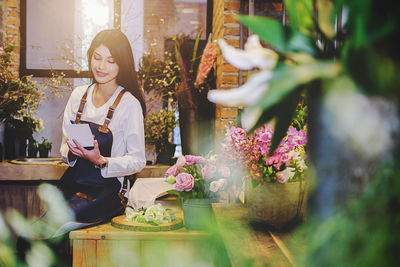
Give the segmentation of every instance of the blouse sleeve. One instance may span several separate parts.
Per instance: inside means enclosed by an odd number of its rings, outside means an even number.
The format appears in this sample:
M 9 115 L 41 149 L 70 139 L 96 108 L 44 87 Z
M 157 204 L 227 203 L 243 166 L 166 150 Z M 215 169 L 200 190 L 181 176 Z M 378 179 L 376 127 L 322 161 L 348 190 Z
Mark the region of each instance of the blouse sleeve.
M 136 100 L 131 102 L 123 111 L 125 114 L 123 122 L 121 124 L 124 130 L 123 136 L 124 140 L 125 152 L 123 156 L 111 157 L 107 158 L 109 165 L 101 170 L 102 176 L 106 178 L 111 177 L 120 177 L 134 174 L 142 170 L 146 166 L 145 148 L 144 127 L 142 110 L 139 101 Z
M 63 120 L 62 125 L 62 140 L 61 144 L 60 151 L 63 161 L 69 165 L 71 167 L 75 166 L 76 160 L 70 162 L 68 159 L 68 155 L 69 149 L 67 143 L 66 144 L 67 138 L 65 128 L 65 124 L 67 123 L 71 123 L 70 120 L 74 120 L 76 114 L 73 110 L 72 104 L 79 100 L 79 97 L 77 97 L 75 92 L 72 92 L 72 93 L 66 105 L 64 112 Z

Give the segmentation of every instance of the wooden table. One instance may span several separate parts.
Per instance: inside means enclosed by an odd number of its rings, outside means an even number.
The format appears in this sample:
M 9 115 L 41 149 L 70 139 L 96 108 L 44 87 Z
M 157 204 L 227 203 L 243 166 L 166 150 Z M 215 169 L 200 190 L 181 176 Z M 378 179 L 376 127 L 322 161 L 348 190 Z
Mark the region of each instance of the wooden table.
M 291 254 L 284 242 L 291 233 L 276 233 L 266 230 L 256 230 L 248 224 L 247 215 L 247 208 L 241 204 L 214 203 L 212 205 L 216 220 L 218 231 L 225 246 L 229 258 L 231 262 L 232 266 L 258 266 L 295 266 Z
M 210 246 L 211 242 L 209 233 L 202 231 L 190 231 L 185 228 L 173 231 L 157 232 L 145 232 L 124 230 L 113 227 L 109 222 L 98 226 L 72 231 L 69 236 L 72 243 L 73 257 L 73 266 L 119 266 L 123 267 L 134 266 L 194 266 L 196 263 L 199 266 L 213 266 L 213 251 Z

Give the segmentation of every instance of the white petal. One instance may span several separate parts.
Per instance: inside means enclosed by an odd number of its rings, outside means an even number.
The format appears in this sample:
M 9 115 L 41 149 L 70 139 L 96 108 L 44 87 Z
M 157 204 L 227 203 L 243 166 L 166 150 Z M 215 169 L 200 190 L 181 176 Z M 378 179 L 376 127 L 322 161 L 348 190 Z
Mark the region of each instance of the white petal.
M 219 39 L 218 42 L 222 52 L 226 60 L 231 64 L 239 69 L 248 70 L 255 68 L 268 69 L 272 69 L 276 64 L 278 59 L 278 55 L 273 51 L 269 49 L 263 48 L 259 42 L 258 38 L 255 34 L 256 37 L 252 38 L 248 38 L 250 43 L 246 44 L 246 49 L 244 50 L 235 48 L 227 44 L 223 39 Z
M 251 35 L 248 39 L 246 44 L 245 45 L 245 51 L 249 53 L 255 57 L 251 57 L 253 64 L 261 68 L 262 69 L 270 69 L 270 70 L 274 68 L 278 60 L 278 54 L 272 50 L 270 49 L 264 48 L 261 44 L 258 35 Z
M 213 90 L 209 91 L 208 96 L 209 101 L 230 106 L 243 105 L 252 105 L 269 89 L 268 82 L 272 76 L 272 73 L 269 71 L 263 71 L 253 75 L 249 78 L 247 82 L 240 87 L 228 90 Z
M 243 113 L 242 114 L 241 123 L 244 129 L 248 130 L 252 128 L 256 123 L 259 118 L 262 114 L 262 109 L 256 106 L 256 107 L 249 109 L 245 109 Z

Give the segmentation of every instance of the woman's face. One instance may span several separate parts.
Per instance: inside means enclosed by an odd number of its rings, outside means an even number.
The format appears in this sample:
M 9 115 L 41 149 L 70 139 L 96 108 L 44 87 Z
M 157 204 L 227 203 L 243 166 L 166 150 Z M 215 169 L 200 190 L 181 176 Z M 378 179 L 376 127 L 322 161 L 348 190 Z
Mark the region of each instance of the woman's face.
M 99 45 L 94 51 L 91 60 L 91 68 L 95 79 L 97 83 L 102 84 L 111 83 L 115 82 L 116 84 L 116 79 L 119 71 L 119 67 L 116 63 L 109 50 L 105 45 Z

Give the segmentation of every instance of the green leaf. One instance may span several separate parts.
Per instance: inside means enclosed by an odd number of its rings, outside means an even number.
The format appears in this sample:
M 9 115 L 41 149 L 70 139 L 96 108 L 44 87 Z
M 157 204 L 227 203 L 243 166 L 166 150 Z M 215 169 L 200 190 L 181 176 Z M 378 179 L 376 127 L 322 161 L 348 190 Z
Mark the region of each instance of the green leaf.
M 285 43 L 284 28 L 282 24 L 278 21 L 267 17 L 255 16 L 238 16 L 238 20 L 251 30 L 251 31 L 259 36 L 261 40 L 266 42 L 279 52 L 283 52 L 285 49 Z
M 194 63 L 196 60 L 197 56 L 197 52 L 200 39 L 202 32 L 202 31 L 201 29 L 197 35 L 194 46 L 191 62 L 190 71 L 193 71 L 193 67 Z
M 293 35 L 289 41 L 288 46 L 288 50 L 293 51 L 302 51 L 307 53 L 313 56 L 317 55 L 316 54 L 315 44 L 311 38 L 299 32 L 298 32 Z
M 319 27 L 324 34 L 329 38 L 333 38 L 335 35 L 335 17 L 333 13 L 334 7 L 333 1 L 331 0 L 317 0 L 318 19 L 318 23 Z
M 290 66 L 284 65 L 277 69 L 271 81 L 269 90 L 265 93 L 258 103 L 253 108 L 261 108 L 264 112 L 276 104 L 280 103 L 282 100 L 299 86 L 320 78 L 331 78 L 336 76 L 341 70 L 341 66 L 339 63 L 332 61 L 317 61 L 312 63 L 308 63 L 296 66 Z
M 289 18 L 289 24 L 293 34 L 299 31 L 307 35 L 310 35 L 314 27 L 313 16 L 313 0 L 285 0 L 284 2 L 287 9 Z
M 300 100 L 300 94 L 298 89 L 297 92 L 295 92 L 285 99 L 282 106 L 284 107 L 280 111 L 277 117 L 277 121 L 275 127 L 273 136 L 271 142 L 271 146 L 269 152 L 269 156 L 272 156 L 274 152 L 279 145 L 283 137 L 285 137 L 288 129 L 295 113 L 297 105 Z

